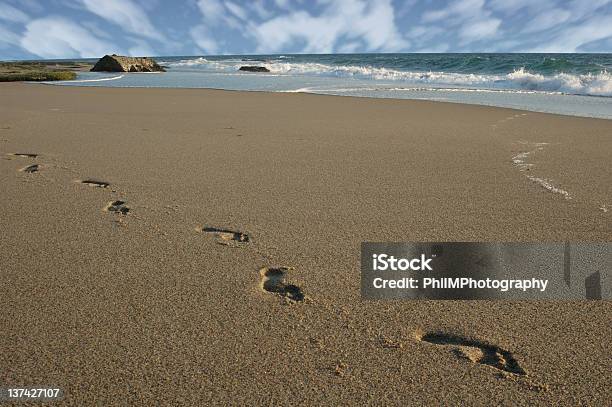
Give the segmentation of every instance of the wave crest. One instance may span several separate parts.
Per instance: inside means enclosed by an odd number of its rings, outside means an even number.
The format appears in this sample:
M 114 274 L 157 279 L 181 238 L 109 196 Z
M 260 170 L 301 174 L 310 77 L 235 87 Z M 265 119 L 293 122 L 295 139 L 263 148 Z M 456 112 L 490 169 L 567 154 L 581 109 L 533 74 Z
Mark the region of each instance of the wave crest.
M 263 61 L 259 64 L 269 69 L 271 73 L 283 75 L 299 75 L 332 76 L 348 78 L 352 77 L 369 80 L 402 82 L 414 85 L 449 86 L 479 89 L 533 91 L 595 96 L 612 96 L 612 75 L 604 70 L 596 74 L 590 73 L 582 74 L 559 73 L 548 75 L 528 72 L 524 67 L 505 74 L 458 73 L 439 71 L 405 71 L 380 67 L 352 65 L 335 65 L 312 62 L 290 62 L 281 56 Z M 200 57 L 199 58 L 182 60 L 177 62 L 166 62 L 168 66 L 186 69 L 192 69 L 226 73 L 231 72 L 236 73 L 240 65 L 244 64 L 244 60 L 238 59 L 210 60 Z
M 508 79 L 518 85 L 521 89 L 551 91 L 555 91 L 563 93 L 585 95 L 612 96 L 612 75 L 606 71 L 595 74 L 587 73 L 589 74 L 578 75 L 563 73 L 547 76 L 530 73 L 521 68 L 507 75 Z

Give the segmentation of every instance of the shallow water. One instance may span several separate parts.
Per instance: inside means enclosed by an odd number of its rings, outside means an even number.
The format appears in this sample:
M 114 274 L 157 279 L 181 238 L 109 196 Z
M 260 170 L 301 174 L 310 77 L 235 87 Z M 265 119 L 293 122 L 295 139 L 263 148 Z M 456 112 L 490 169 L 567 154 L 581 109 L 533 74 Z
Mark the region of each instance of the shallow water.
M 166 74 L 79 73 L 77 80 L 61 82 L 62 85 L 128 87 L 215 88 L 220 89 L 283 92 L 299 92 L 364 97 L 435 100 L 516 108 L 520 109 L 591 117 L 612 118 L 612 74 L 607 72 L 612 66 L 612 54 L 357 54 L 353 55 L 289 55 L 182 57 L 157 57 L 158 61 L 169 69 Z M 266 66 L 270 73 L 250 73 L 237 71 L 241 65 Z

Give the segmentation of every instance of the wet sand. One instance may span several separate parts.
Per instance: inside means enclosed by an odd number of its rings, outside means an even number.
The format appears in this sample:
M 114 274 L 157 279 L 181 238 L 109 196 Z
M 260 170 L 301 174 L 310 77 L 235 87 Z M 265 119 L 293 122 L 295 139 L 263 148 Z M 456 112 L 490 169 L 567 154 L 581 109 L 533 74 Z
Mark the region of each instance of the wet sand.
M 359 250 L 361 241 L 611 241 L 612 229 L 612 121 L 424 101 L 381 100 L 295 94 L 245 93 L 207 90 L 83 88 L 21 84 L 0 85 L 0 265 L 0 385 L 56 385 L 66 390 L 65 405 L 238 404 L 329 404 L 604 405 L 610 398 L 610 302 L 362 301 L 359 292 Z M 493 351 L 505 356 L 505 369 L 478 362 Z

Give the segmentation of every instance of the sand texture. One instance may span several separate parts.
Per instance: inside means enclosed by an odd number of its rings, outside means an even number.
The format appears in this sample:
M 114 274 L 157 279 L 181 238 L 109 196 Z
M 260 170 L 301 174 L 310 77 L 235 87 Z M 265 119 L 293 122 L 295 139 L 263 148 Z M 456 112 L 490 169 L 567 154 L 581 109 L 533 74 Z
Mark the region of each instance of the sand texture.
M 0 95 L 0 385 L 56 385 L 66 390 L 65 405 L 385 405 L 605 405 L 611 398 L 611 302 L 361 301 L 359 290 L 359 250 L 361 241 L 610 241 L 612 231 L 612 121 L 551 115 L 497 108 L 419 101 L 380 100 L 296 94 L 243 93 L 207 90 L 78 88 L 30 84 L 1 84 Z

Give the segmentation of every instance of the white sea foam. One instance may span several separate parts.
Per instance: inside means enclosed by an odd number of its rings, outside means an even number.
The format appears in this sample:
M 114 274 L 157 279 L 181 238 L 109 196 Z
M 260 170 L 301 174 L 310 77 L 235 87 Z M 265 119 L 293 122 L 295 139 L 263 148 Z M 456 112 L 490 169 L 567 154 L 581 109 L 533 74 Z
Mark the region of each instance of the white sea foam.
M 531 155 L 543 150 L 545 146 L 550 143 L 544 142 L 530 143 L 521 141 L 520 144 L 532 145 L 535 149 L 528 151 L 521 152 L 512 157 L 513 164 L 521 171 L 526 171 L 532 169 L 535 165 L 527 162 Z M 570 200 L 572 198 L 568 191 L 562 189 L 554 185 L 550 180 L 526 174 L 525 177 L 531 181 L 536 183 L 550 192 L 562 195 L 566 199 Z
M 281 93 L 306 93 L 315 92 L 319 91 L 320 92 L 325 90 L 315 90 L 311 88 L 305 87 L 304 88 L 300 88 L 296 89 L 279 91 Z
M 522 152 L 512 157 L 512 162 L 522 171 L 524 171 L 533 166 L 533 164 L 527 163 L 525 162 L 530 154 L 534 152 L 533 151 L 529 151 L 527 152 Z
M 124 75 L 117 75 L 119 76 L 90 79 L 72 80 L 62 81 L 58 83 L 81 83 L 94 82 L 98 82 L 116 80 L 120 79 L 124 77 Z M 49 83 L 54 84 L 59 82 L 46 81 L 41 83 Z
M 459 93 L 463 92 L 468 93 L 502 93 L 525 94 L 541 93 L 537 91 L 510 89 L 486 89 L 464 88 L 455 88 L 434 86 L 426 87 L 422 86 L 418 87 L 387 87 L 381 86 L 379 87 L 352 87 L 344 88 L 340 87 L 334 88 L 304 88 L 311 92 L 321 92 L 348 93 L 369 91 L 376 92 L 454 92 Z M 551 94 L 562 94 L 559 92 L 547 92 Z
M 542 92 L 600 96 L 612 96 L 612 75 L 604 70 L 597 74 L 588 74 L 578 75 L 566 73 L 560 73 L 548 76 L 531 73 L 522 68 L 507 74 L 472 74 L 468 73 L 403 71 L 379 67 L 343 65 L 333 65 L 306 62 L 302 63 L 297 63 L 285 58 L 278 58 L 260 62 L 260 65 L 269 69 L 271 73 L 289 75 L 314 75 L 404 82 L 410 84 L 436 86 L 439 90 L 441 86 L 451 86 L 443 90 L 450 91 L 458 87 L 469 88 L 476 88 L 480 91 L 484 90 L 497 91 L 501 90 L 529 92 Z M 212 71 L 235 71 L 246 62 L 240 59 L 210 60 L 200 57 L 193 59 L 187 59 L 176 62 L 161 62 L 172 67 L 202 69 Z M 398 88 L 392 90 L 425 90 L 422 88 Z M 380 90 L 390 90 L 386 88 Z
M 561 73 L 551 76 L 547 76 L 526 72 L 523 68 L 506 75 L 512 83 L 524 89 L 551 91 L 556 91 L 564 93 L 573 94 L 608 96 L 612 96 L 612 75 L 606 71 L 595 74 L 573 75 L 574 74 Z
M 537 177 L 531 176 L 527 176 L 528 179 L 540 185 L 540 186 L 553 193 L 561 194 L 566 199 L 571 199 L 571 197 L 568 191 L 562 189 L 552 184 L 549 180 Z
M 160 64 L 169 66 L 173 67 L 190 66 L 194 66 L 210 64 L 208 60 L 202 57 L 197 57 L 199 58 L 181 60 L 176 62 L 164 61 L 159 61 Z

